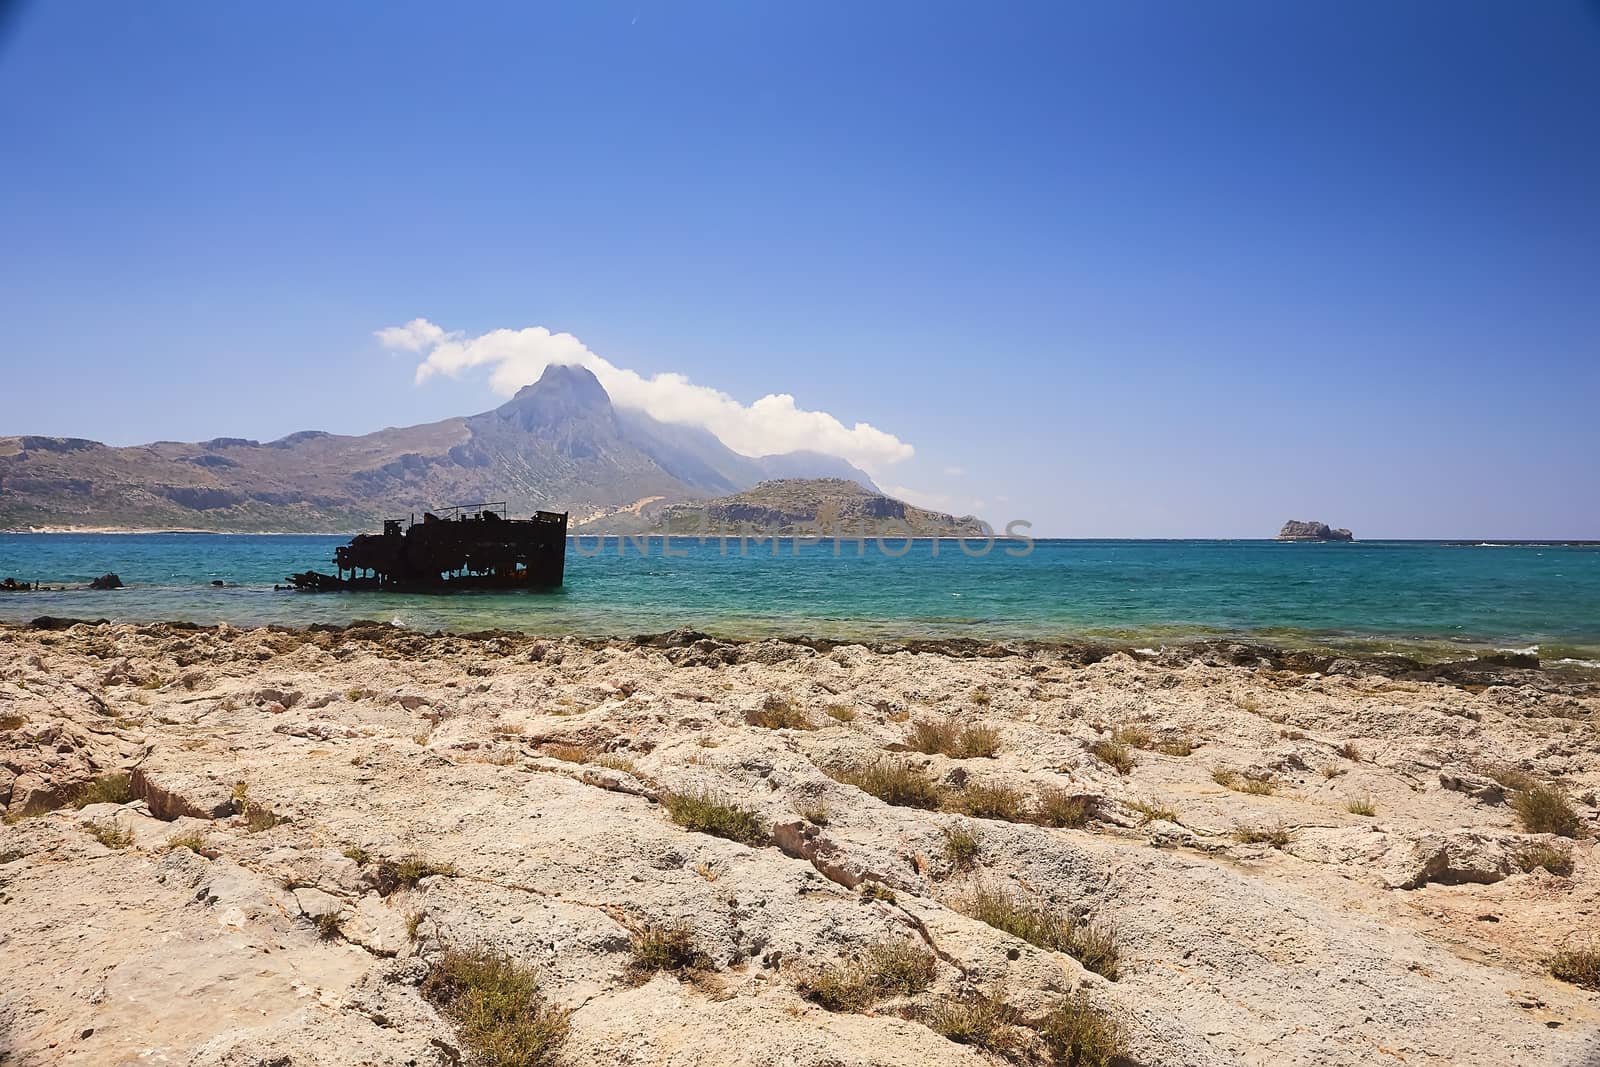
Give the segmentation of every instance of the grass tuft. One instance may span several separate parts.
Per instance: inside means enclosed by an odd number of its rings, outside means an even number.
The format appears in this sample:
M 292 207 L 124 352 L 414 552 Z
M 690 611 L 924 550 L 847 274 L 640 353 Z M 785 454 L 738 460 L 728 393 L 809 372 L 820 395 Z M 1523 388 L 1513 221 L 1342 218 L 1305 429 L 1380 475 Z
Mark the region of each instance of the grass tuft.
M 949 720 L 919 720 L 913 724 L 907 743 L 913 749 L 924 754 L 939 754 L 958 759 L 995 757 L 1000 747 L 998 730 L 984 725 L 961 725 Z
M 1548 833 L 1570 838 L 1580 836 L 1581 818 L 1560 789 L 1552 785 L 1537 785 L 1512 797 L 1510 804 L 1527 833 Z
M 930 778 L 924 769 L 909 762 L 887 758 L 882 758 L 861 768 L 829 772 L 836 780 L 856 787 L 889 804 L 931 810 L 937 809 L 945 798 L 945 792 L 937 782 Z
M 170 837 L 165 846 L 165 851 L 171 851 L 181 849 L 186 849 L 205 858 L 214 858 L 218 854 L 209 845 L 206 835 L 201 830 L 192 830 Z
M 1145 823 L 1156 821 L 1165 821 L 1179 824 L 1179 816 L 1176 809 L 1165 804 L 1150 800 L 1140 800 L 1128 803 L 1130 808 L 1139 813 Z
M 1154 737 L 1150 730 L 1145 726 L 1138 724 L 1125 724 L 1117 729 L 1113 734 L 1114 740 L 1135 749 L 1148 749 L 1154 746 Z
M 245 808 L 243 815 L 247 832 L 252 833 L 258 833 L 263 832 L 289 821 L 286 817 L 279 815 L 264 805 L 249 803 Z
M 102 845 L 111 849 L 123 849 L 134 843 L 132 831 L 114 822 L 97 823 L 85 822 L 82 827 Z
M 1360 749 L 1354 742 L 1346 741 L 1341 745 L 1337 751 L 1342 758 L 1355 762 L 1359 762 L 1363 760 L 1363 755 Z
M 1530 872 L 1536 869 L 1543 869 L 1556 876 L 1567 877 L 1573 873 L 1574 863 L 1572 851 L 1570 847 L 1552 843 L 1540 842 L 1532 842 L 1519 849 L 1512 857 L 1512 861 L 1522 872 Z
M 1125 1061 L 1128 1055 L 1128 1036 L 1126 1028 L 1119 1020 L 1095 1008 L 1084 991 L 1080 989 L 1044 1017 L 1034 1028 L 1045 1044 L 1051 1063 L 1068 1067 L 1108 1067 L 1112 1064 Z
M 1047 787 L 1040 790 L 1035 801 L 1034 820 L 1044 826 L 1063 828 L 1076 828 L 1085 825 L 1093 818 L 1095 811 L 1095 798 L 1083 795 L 1075 795 L 1058 787 Z
M 1482 769 L 1485 774 L 1505 789 L 1515 792 L 1524 792 L 1533 790 L 1542 784 L 1539 780 L 1530 774 L 1519 769 L 1508 765 L 1502 765 Z
M 316 917 L 315 923 L 319 936 L 322 940 L 333 940 L 339 937 L 341 933 L 341 921 L 338 912 L 326 912 Z
M 343 848 L 342 853 L 345 857 L 357 863 L 358 866 L 364 866 L 371 861 L 373 857 L 369 850 L 359 845 L 349 844 Z
M 806 821 L 816 826 L 823 827 L 829 825 L 831 818 L 831 811 L 825 802 L 819 800 L 804 803 L 796 808 L 798 814 Z
M 401 888 L 413 888 L 425 878 L 436 875 L 445 876 L 456 876 L 456 868 L 448 863 L 434 861 L 420 856 L 410 856 L 397 861 L 384 860 L 377 862 L 369 876 L 380 895 L 386 897 Z
M 747 714 L 746 720 L 750 725 L 770 729 L 785 729 L 812 730 L 816 727 L 804 710 L 785 697 L 774 694 L 766 697 L 760 709 Z
M 801 994 L 829 1011 L 858 1012 L 889 996 L 923 993 L 931 984 L 936 974 L 936 962 L 931 954 L 908 942 L 894 941 L 875 944 L 869 947 L 860 959 L 841 965 L 837 964 L 802 978 L 798 985 Z
M 1377 813 L 1377 807 L 1375 801 L 1369 796 L 1364 795 L 1350 798 L 1346 805 L 1346 810 L 1352 814 L 1367 817 L 1374 817 Z
M 467 951 L 453 949 L 446 952 L 421 985 L 422 995 L 453 1022 L 473 1061 L 483 1067 L 543 1067 L 556 1063 L 558 1054 L 569 1033 L 568 1012 L 550 1007 L 543 999 L 533 972 L 502 954 L 486 949 Z
M 1002 888 L 979 887 L 969 896 L 957 902 L 957 909 L 968 916 L 1034 945 L 1073 956 L 1088 969 L 1110 979 L 1117 977 L 1120 952 L 1113 929 L 1082 924 L 1073 917 L 1056 911 L 1044 901 Z
M 825 712 L 831 718 L 842 723 L 854 722 L 858 714 L 855 708 L 848 705 L 835 703 L 827 705 Z
M 648 926 L 631 937 L 632 955 L 629 968 L 636 978 L 659 972 L 680 973 L 710 969 L 710 959 L 695 946 L 691 928 L 685 924 L 677 923 L 663 926 Z
M 977 994 L 963 997 L 942 997 L 920 1013 L 920 1018 L 930 1029 L 951 1041 L 1006 1056 L 1018 1051 L 1024 1043 L 1024 1034 L 1019 1027 L 1020 1018 L 1015 1010 L 1000 1000 Z
M 669 793 L 662 796 L 661 803 L 674 823 L 686 829 L 754 846 L 764 844 L 770 836 L 762 819 L 754 812 L 735 805 L 707 792 Z
M 1232 834 L 1237 842 L 1245 844 L 1267 844 L 1278 849 L 1284 848 L 1292 842 L 1293 834 L 1282 822 L 1276 824 L 1255 826 L 1238 826 Z
M 1125 743 L 1113 738 L 1100 738 L 1089 746 L 1088 751 L 1097 759 L 1122 775 L 1129 774 L 1136 764 L 1131 748 Z
M 951 799 L 951 806 L 973 817 L 1017 822 L 1023 818 L 1025 803 L 1024 794 L 1019 790 L 1002 784 L 973 781 L 968 781 L 962 790 Z
M 5 715 L 0 715 L 0 733 L 17 729 L 23 725 L 26 720 L 20 715 L 9 714 Z
M 1560 951 L 1550 960 L 1549 969 L 1553 977 L 1587 989 L 1600 991 L 1600 950 L 1586 948 Z
M 79 808 L 98 803 L 126 804 L 132 800 L 131 777 L 125 772 L 118 772 L 98 777 L 79 790 L 73 800 L 74 807 Z
M 1154 746 L 1154 750 L 1159 753 L 1170 756 L 1185 757 L 1191 755 L 1197 746 L 1192 740 L 1186 737 L 1179 737 L 1160 741 Z
M 947 861 L 957 870 L 970 870 L 975 866 L 981 850 L 981 842 L 978 834 L 971 826 L 959 825 L 943 828 L 944 843 L 943 850 Z

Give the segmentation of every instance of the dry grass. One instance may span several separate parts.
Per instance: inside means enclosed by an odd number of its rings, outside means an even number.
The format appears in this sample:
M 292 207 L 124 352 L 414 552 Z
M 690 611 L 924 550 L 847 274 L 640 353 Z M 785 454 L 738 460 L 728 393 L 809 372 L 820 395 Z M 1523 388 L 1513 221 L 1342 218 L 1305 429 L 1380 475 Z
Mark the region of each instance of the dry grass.
M 1139 813 L 1143 822 L 1164 821 L 1175 823 L 1179 823 L 1179 816 L 1177 810 L 1165 804 L 1150 800 L 1131 801 L 1128 806 L 1133 810 Z
M 1232 835 L 1237 842 L 1245 844 L 1267 844 L 1278 849 L 1284 848 L 1292 842 L 1293 834 L 1282 822 L 1270 825 L 1238 826 Z
M 936 721 L 921 720 L 913 724 L 907 743 L 913 750 L 926 754 L 939 754 L 958 759 L 995 757 L 1000 747 L 998 730 L 984 725 L 961 725 L 949 720 Z
M 1190 738 L 1180 737 L 1163 740 L 1155 744 L 1154 749 L 1158 753 L 1171 756 L 1184 757 L 1191 755 L 1197 746 Z
M 124 772 L 118 772 L 98 777 L 84 786 L 73 798 L 73 806 L 79 808 L 98 803 L 126 804 L 133 800 L 130 775 Z
M 698 791 L 685 793 L 668 793 L 662 796 L 661 802 L 673 822 L 686 829 L 754 846 L 764 844 L 770 837 L 764 821 L 755 813 L 707 792 Z
M 950 799 L 950 806 L 974 817 L 1016 822 L 1023 819 L 1025 808 L 1025 796 L 1020 790 L 998 783 L 991 782 L 969 781 L 960 792 Z
M 1531 842 L 1512 855 L 1512 861 L 1522 872 L 1530 872 L 1536 869 L 1543 869 L 1552 874 L 1564 877 L 1570 876 L 1575 868 L 1571 847 L 1545 842 Z
M 1122 775 L 1129 774 L 1136 764 L 1131 748 L 1126 744 L 1114 738 L 1100 738 L 1091 744 L 1087 750 L 1096 758 Z
M 452 864 L 433 860 L 420 856 L 409 856 L 397 861 L 382 860 L 377 863 L 370 875 L 380 895 L 386 897 L 401 888 L 413 888 L 425 878 L 432 876 L 455 876 L 458 872 Z
M 1061 828 L 1076 828 L 1085 825 L 1093 818 L 1095 811 L 1095 801 L 1092 796 L 1074 795 L 1058 787 L 1047 787 L 1040 790 L 1036 798 L 1033 821 L 1046 826 Z
M 355 862 L 359 866 L 364 866 L 371 861 L 373 857 L 369 850 L 359 845 L 349 844 L 342 849 L 343 856 Z
M 869 947 L 859 959 L 803 977 L 799 983 L 800 993 L 829 1011 L 860 1012 L 888 996 L 913 995 L 924 991 L 931 985 L 936 973 L 936 960 L 921 948 L 908 942 L 895 941 L 878 943 Z
M 534 973 L 502 954 L 486 949 L 467 951 L 451 949 L 433 966 L 421 986 L 421 994 L 455 1024 L 460 1038 L 475 1064 L 485 1067 L 542 1067 L 555 1063 L 569 1032 L 568 1012 L 548 1006 L 540 993 Z
M 1139 724 L 1125 724 L 1117 729 L 1113 734 L 1114 740 L 1135 749 L 1151 749 L 1154 744 L 1154 736 L 1148 728 Z
M 171 851 L 181 849 L 186 849 L 205 858 L 215 858 L 218 854 L 209 844 L 206 836 L 201 830 L 191 830 L 184 833 L 176 835 L 168 839 L 164 851 Z
M 695 946 L 691 928 L 681 923 L 659 926 L 648 926 L 632 936 L 629 970 L 637 979 L 657 972 L 684 973 L 709 969 L 711 960 Z
M 637 778 L 642 778 L 643 776 L 631 759 L 622 755 L 610 753 L 595 756 L 591 761 L 592 765 L 631 775 Z
M 1377 813 L 1377 807 L 1375 801 L 1369 796 L 1364 795 L 1350 798 L 1346 805 L 1346 811 L 1352 814 L 1365 817 L 1374 817 Z
M 1323 767 L 1321 772 L 1324 778 L 1328 780 L 1332 780 L 1346 773 L 1346 770 L 1333 764 L 1328 764 Z
M 269 808 L 259 804 L 251 803 L 246 805 L 243 815 L 246 830 L 250 833 L 260 833 L 271 829 L 288 821 L 285 817 L 278 815 Z
M 327 912 L 318 916 L 315 921 L 315 925 L 322 940 L 333 940 L 339 937 L 341 933 L 341 921 L 338 912 Z
M 26 721 L 22 715 L 9 714 L 5 715 L 0 715 L 0 732 L 4 732 L 14 730 L 20 728 Z
M 1549 970 L 1553 977 L 1587 989 L 1600 991 L 1600 950 L 1586 948 L 1560 951 L 1549 961 Z
M 887 758 L 882 758 L 862 768 L 829 772 L 838 781 L 855 786 L 889 804 L 932 810 L 939 808 L 945 797 L 945 790 L 928 775 L 924 769 L 909 762 Z
M 1532 788 L 1516 794 L 1509 803 L 1527 833 L 1548 833 L 1570 838 L 1579 836 L 1582 824 L 1578 814 L 1560 789 L 1552 785 L 1537 785 Z
M 889 888 L 879 881 L 868 881 L 861 884 L 860 889 L 861 898 L 865 901 L 880 901 L 891 904 L 896 903 L 897 899 L 896 894 Z
M 811 730 L 817 728 L 804 710 L 787 698 L 773 694 L 766 697 L 760 708 L 747 714 L 746 721 L 753 726 L 769 729 L 786 729 Z
M 82 828 L 105 847 L 113 849 L 123 849 L 134 843 L 132 831 L 115 822 L 108 821 L 104 823 L 84 822 Z
M 842 723 L 854 722 L 858 715 L 856 709 L 850 706 L 842 704 L 829 704 L 824 711 L 831 718 Z
M 955 907 L 962 913 L 1037 946 L 1071 955 L 1088 969 L 1111 979 L 1117 978 L 1119 952 L 1114 931 L 1081 923 L 1070 915 L 1058 912 L 1045 901 L 1003 888 L 979 887 L 969 896 L 958 901 Z
M 1337 752 L 1343 758 L 1355 762 L 1359 762 L 1363 760 L 1363 755 L 1360 749 L 1354 742 L 1346 741 L 1338 748 Z
M 565 762 L 581 764 L 588 764 L 594 757 L 595 753 L 593 748 L 589 746 L 567 744 L 563 743 L 550 743 L 542 746 L 542 752 L 549 757 Z
M 1252 795 L 1273 795 L 1277 785 L 1271 775 L 1259 772 L 1241 772 L 1231 768 L 1219 766 L 1212 770 L 1213 781 L 1235 791 Z
M 1004 1056 L 1017 1052 L 1024 1045 L 1025 1035 L 1019 1026 L 1020 1018 L 1017 1012 L 1000 1000 L 977 994 L 963 997 L 941 997 L 918 1015 L 926 1026 L 950 1040 Z
M 992 696 L 986 688 L 980 686 L 974 689 L 969 696 L 971 703 L 981 707 L 986 707 L 992 703 Z
M 1128 1053 L 1128 1036 L 1126 1027 L 1117 1019 L 1095 1008 L 1084 991 L 1079 989 L 1032 1027 L 1045 1044 L 1051 1064 L 1063 1067 L 1106 1067 L 1126 1060 Z
M 1542 783 L 1532 775 L 1517 768 L 1505 765 L 1490 767 L 1479 769 L 1503 788 L 1515 792 L 1525 792 L 1539 787 Z
M 797 813 L 806 821 L 820 827 L 829 825 L 831 818 L 831 812 L 827 804 L 821 801 L 804 803 L 796 808 Z
M 970 826 L 961 825 L 943 828 L 944 837 L 943 852 L 950 865 L 959 870 L 970 870 L 976 865 L 981 849 L 981 843 L 978 833 Z

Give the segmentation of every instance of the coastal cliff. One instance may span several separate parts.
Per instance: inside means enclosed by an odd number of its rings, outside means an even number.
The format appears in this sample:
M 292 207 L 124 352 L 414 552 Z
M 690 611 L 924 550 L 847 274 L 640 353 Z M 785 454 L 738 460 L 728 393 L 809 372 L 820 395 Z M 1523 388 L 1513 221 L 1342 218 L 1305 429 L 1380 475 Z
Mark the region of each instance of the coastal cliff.
M 1315 542 L 1325 542 L 1329 541 L 1346 542 L 1355 541 L 1351 530 L 1340 528 L 1336 529 L 1318 521 L 1308 521 L 1290 520 L 1283 525 L 1276 539 L 1280 541 Z

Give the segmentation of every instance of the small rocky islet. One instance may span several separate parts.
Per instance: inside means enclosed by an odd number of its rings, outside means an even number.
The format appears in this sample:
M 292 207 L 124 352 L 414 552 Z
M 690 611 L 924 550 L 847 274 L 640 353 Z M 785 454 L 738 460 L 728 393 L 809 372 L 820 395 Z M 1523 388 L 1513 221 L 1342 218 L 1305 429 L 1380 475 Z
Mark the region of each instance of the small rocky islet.
M 1600 695 L 1589 678 L 1516 655 L 1434 666 L 1211 643 L 1146 654 L 1087 645 L 726 641 L 687 631 L 628 640 L 545 639 L 508 632 L 430 636 L 376 623 L 292 629 L 51 622 L 5 629 L 0 653 L 0 896 L 6 915 L 0 1025 L 12 1063 L 328 1064 L 583 1063 L 587 1064 L 924 1063 L 1363 1064 L 1382 1054 L 1408 1064 L 1586 1063 L 1593 1057 L 1600 1010 L 1591 937 L 1600 916 L 1596 791 L 1600 786 Z M 488 979 L 519 1008 L 509 1015 L 466 1011 Z M 487 1050 L 510 1033 L 525 1058 L 495 1061 Z
M 1310 542 L 1351 542 L 1356 539 L 1349 529 L 1333 528 L 1324 522 L 1316 521 L 1288 520 L 1281 528 L 1276 538 L 1279 541 Z

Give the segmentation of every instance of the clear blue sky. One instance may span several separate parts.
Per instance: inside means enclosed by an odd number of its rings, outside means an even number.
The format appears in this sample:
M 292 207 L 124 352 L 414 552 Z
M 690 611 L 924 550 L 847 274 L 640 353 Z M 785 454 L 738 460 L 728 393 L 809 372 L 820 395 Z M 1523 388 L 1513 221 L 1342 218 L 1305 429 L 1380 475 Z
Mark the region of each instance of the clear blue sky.
M 882 479 L 936 501 L 1063 535 L 1268 536 L 1286 517 L 1320 518 L 1370 536 L 1600 536 L 1600 9 L 1580 2 L 1104 2 L 979 5 L 917 3 L 219 4 L 38 3 L 18 10 L 0 42 L 0 369 L 0 433 L 76 434 L 119 443 L 232 435 L 269 438 L 307 427 L 354 433 L 484 409 L 498 402 L 481 375 L 413 384 L 414 358 L 382 350 L 372 331 L 419 317 L 468 333 L 533 326 L 570 331 L 605 359 L 646 374 L 672 370 L 749 402 L 768 392 L 894 433 L 918 452 Z

